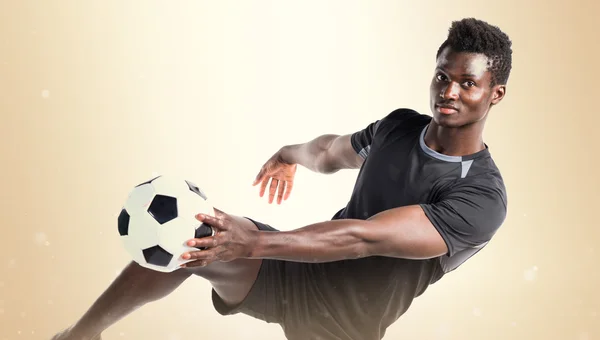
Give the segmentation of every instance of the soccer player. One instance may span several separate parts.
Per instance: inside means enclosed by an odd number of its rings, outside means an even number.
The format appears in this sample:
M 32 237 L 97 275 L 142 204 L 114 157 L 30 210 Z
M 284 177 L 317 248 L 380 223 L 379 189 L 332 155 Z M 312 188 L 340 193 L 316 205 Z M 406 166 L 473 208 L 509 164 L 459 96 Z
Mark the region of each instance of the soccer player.
M 104 330 L 139 307 L 166 296 L 192 275 L 203 277 L 211 282 L 213 307 L 222 315 L 243 313 L 264 321 L 280 324 L 288 340 L 324 339 L 365 340 L 382 339 L 386 331 L 428 287 L 459 266 L 487 245 L 504 221 L 507 211 L 507 197 L 503 179 L 482 136 L 485 123 L 491 108 L 503 99 L 511 67 L 511 40 L 497 27 L 473 18 L 452 22 L 447 39 L 439 48 L 430 89 L 431 116 L 408 109 L 397 109 L 359 131 L 344 135 L 324 135 L 304 144 L 283 147 L 265 163 L 255 181 L 262 197 L 269 185 L 269 202 L 281 202 L 289 197 L 297 165 L 322 173 L 332 173 L 342 169 L 360 169 L 352 194 L 346 207 L 338 211 L 331 220 L 313 224 L 289 231 L 280 231 L 261 222 L 215 210 L 215 216 L 197 215 L 198 220 L 214 227 L 215 235 L 188 241 L 191 246 L 209 248 L 184 254 L 182 258 L 194 260 L 172 273 L 163 273 L 143 268 L 132 262 L 74 325 L 56 335 L 53 339 L 98 339 Z

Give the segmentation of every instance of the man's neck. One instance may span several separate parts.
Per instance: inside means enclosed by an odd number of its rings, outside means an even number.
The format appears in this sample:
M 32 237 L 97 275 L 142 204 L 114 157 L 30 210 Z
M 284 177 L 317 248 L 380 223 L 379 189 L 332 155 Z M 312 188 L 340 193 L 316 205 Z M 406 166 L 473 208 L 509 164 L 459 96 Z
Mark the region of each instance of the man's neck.
M 427 129 L 424 139 L 426 145 L 431 149 L 439 153 L 451 156 L 463 156 L 470 155 L 485 149 L 482 135 L 483 129 L 483 122 L 478 123 L 458 128 L 450 128 L 437 125 L 432 119 Z

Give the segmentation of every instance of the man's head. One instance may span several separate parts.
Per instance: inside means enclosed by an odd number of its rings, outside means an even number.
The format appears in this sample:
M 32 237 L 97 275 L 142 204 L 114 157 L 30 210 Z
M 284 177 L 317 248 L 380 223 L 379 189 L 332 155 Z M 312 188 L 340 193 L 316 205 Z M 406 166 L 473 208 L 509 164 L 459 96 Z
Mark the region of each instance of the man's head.
M 500 102 L 504 96 L 512 64 L 512 57 L 511 42 L 508 36 L 497 27 L 480 20 L 469 18 L 452 22 L 447 39 L 439 47 L 436 57 L 436 67 L 430 90 L 430 104 L 435 122 L 439 125 L 451 127 L 459 127 L 479 122 L 484 121 L 491 106 Z

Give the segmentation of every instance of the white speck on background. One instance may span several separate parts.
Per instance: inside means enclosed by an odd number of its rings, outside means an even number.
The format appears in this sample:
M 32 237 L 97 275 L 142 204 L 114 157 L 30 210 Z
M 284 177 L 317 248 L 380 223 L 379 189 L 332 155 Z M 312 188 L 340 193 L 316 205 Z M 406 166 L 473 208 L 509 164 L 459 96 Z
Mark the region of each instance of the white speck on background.
M 42 91 L 41 94 L 42 98 L 46 99 L 49 98 L 50 94 L 49 90 L 46 89 Z
M 538 268 L 537 266 L 533 266 L 533 267 L 524 271 L 524 279 L 527 281 L 533 281 L 536 279 L 537 275 Z
M 450 333 L 451 333 L 450 329 L 450 325 L 446 323 L 443 323 L 439 325 L 436 330 L 436 338 L 439 339 L 446 339 L 450 337 Z
M 42 245 L 46 244 L 47 241 L 48 243 L 47 236 L 44 232 L 36 232 L 34 236 L 34 240 L 37 245 Z

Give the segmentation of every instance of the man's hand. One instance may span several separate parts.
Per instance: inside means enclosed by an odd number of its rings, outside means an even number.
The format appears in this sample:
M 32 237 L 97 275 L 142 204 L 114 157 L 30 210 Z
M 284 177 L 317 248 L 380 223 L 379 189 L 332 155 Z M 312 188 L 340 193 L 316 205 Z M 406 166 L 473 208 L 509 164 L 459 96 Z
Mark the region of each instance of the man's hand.
M 257 241 L 258 235 L 257 230 L 252 230 L 239 226 L 231 216 L 219 210 L 215 209 L 215 217 L 204 214 L 199 214 L 195 217 L 200 221 L 210 226 L 214 229 L 214 235 L 190 240 L 187 243 L 188 246 L 207 249 L 189 252 L 182 254 L 182 259 L 187 260 L 191 259 L 195 260 L 182 265 L 182 267 L 203 267 L 215 261 L 228 262 L 240 258 L 248 257 Z
M 283 159 L 281 151 L 279 151 L 272 156 L 261 168 L 253 183 L 254 186 L 260 183 L 261 184 L 259 196 L 263 197 L 270 180 L 269 197 L 269 203 L 272 203 L 277 192 L 277 204 L 281 204 L 283 200 L 287 200 L 289 197 L 293 187 L 293 183 L 298 164 L 292 164 L 287 162 Z

